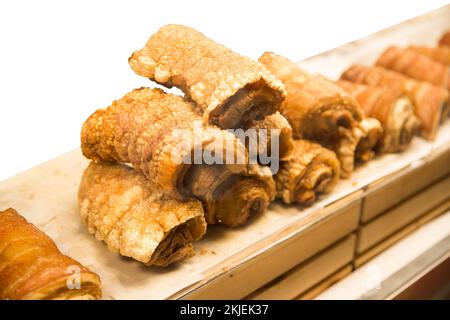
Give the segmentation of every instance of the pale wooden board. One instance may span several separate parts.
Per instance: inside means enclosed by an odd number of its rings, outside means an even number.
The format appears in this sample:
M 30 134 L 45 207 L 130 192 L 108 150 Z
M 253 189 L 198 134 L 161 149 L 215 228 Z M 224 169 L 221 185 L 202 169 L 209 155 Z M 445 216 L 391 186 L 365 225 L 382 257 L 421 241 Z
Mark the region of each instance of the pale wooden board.
M 280 300 L 293 299 L 314 286 L 338 270 L 347 265 L 353 260 L 356 237 L 352 234 L 301 264 L 297 266 L 249 296 L 248 299 L 261 300 L 271 300 L 275 299 Z
M 231 230 L 220 227 L 213 227 L 208 230 L 208 235 L 196 245 L 198 254 L 193 258 L 166 269 L 145 268 L 138 263 L 124 259 L 107 251 L 105 246 L 88 234 L 79 221 L 76 199 L 76 194 L 81 174 L 87 163 L 78 150 L 71 152 L 0 183 L 0 210 L 12 206 L 19 210 L 25 217 L 49 234 L 57 243 L 63 252 L 70 255 L 88 266 L 101 275 L 106 299 L 154 299 L 185 296 L 186 292 L 192 292 L 205 287 L 222 275 L 245 266 L 251 261 L 258 261 L 262 266 L 265 259 L 256 259 L 264 253 L 274 252 L 294 238 L 304 233 L 336 213 L 340 209 L 360 200 L 362 193 L 355 193 L 375 181 L 411 166 L 420 166 L 431 156 L 435 149 L 449 148 L 450 132 L 450 120 L 441 129 L 435 142 L 429 143 L 417 138 L 408 151 L 398 155 L 389 155 L 381 157 L 357 169 L 352 179 L 340 182 L 334 193 L 321 199 L 310 208 L 285 207 L 278 204 L 273 205 L 266 215 L 252 219 L 245 227 Z M 397 26 L 370 38 L 371 47 L 366 40 L 353 43 L 350 51 L 348 45 L 334 50 L 332 56 L 328 53 L 306 61 L 302 64 L 317 72 L 327 71 L 336 74 L 351 61 L 356 61 L 379 51 L 394 39 L 410 43 L 424 40 L 430 43 L 432 38 L 442 31 L 449 18 L 449 10 L 447 8 L 436 11 L 425 18 L 420 18 L 406 24 Z
M 394 233 L 398 230 L 417 219 L 450 197 L 450 175 L 442 180 L 398 205 L 384 214 L 379 216 L 367 224 L 360 227 L 358 232 L 357 253 L 362 253 L 380 241 Z
M 344 236 L 357 229 L 360 210 L 359 192 L 348 199 L 344 199 L 345 202 L 351 202 L 349 206 L 336 210 L 336 206 L 331 206 L 325 210 L 329 213 L 321 212 L 326 218 L 276 246 L 265 250 L 246 263 L 240 263 L 235 267 L 227 270 L 211 280 L 203 282 L 202 287 L 189 288 L 189 292 L 182 297 L 188 299 L 238 299 L 246 296 L 255 290 L 319 252 Z M 264 249 L 270 242 L 277 241 L 278 234 L 271 239 L 267 239 L 258 244 Z M 234 258 L 244 257 L 253 253 L 251 250 L 245 250 Z M 292 230 L 298 229 L 303 222 L 298 225 L 291 225 Z M 309 218 L 315 220 L 313 213 Z
M 402 270 L 413 268 L 418 272 L 421 270 L 412 267 L 419 258 L 423 262 L 421 266 L 433 265 L 438 254 L 436 247 L 442 247 L 441 243 L 446 242 L 450 236 L 450 211 L 447 211 L 426 222 L 405 238 L 400 240 L 390 247 L 384 249 L 381 253 L 353 272 L 344 279 L 336 283 L 316 297 L 316 299 L 344 299 L 349 300 L 373 297 L 375 292 L 381 291 L 387 289 L 383 284 L 385 281 L 404 274 Z M 401 286 L 400 281 L 396 281 Z
M 347 265 L 330 276 L 323 280 L 312 288 L 307 291 L 296 298 L 298 300 L 309 300 L 313 299 L 328 288 L 337 282 L 341 280 L 350 274 L 353 270 L 352 265 Z
M 372 184 L 367 187 L 370 192 L 364 197 L 361 215 L 361 222 L 366 223 L 383 213 L 395 205 L 412 196 L 426 187 L 437 181 L 450 173 L 450 150 L 445 151 L 428 161 L 422 166 L 415 168 L 406 168 L 403 176 L 388 182 L 383 179 Z
M 398 230 L 392 235 L 386 238 L 364 252 L 359 254 L 355 257 L 354 265 L 357 269 L 391 246 L 397 242 L 404 238 L 417 229 L 428 222 L 449 210 L 450 206 L 450 199 L 443 202 L 436 207 L 419 218 L 411 223 Z

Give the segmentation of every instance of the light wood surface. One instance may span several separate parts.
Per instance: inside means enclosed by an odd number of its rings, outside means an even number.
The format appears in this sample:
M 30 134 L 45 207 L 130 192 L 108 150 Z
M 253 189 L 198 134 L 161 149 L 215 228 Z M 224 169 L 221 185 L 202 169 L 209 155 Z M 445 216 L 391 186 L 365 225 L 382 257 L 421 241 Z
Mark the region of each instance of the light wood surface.
M 354 252 L 355 236 L 351 235 L 327 249 L 298 266 L 289 271 L 277 279 L 263 287 L 247 298 L 261 300 L 284 299 L 293 299 L 320 282 L 338 270 L 347 265 L 352 261 Z
M 282 245 L 272 250 L 266 250 L 247 263 L 241 264 L 237 267 L 231 270 L 223 270 L 219 276 L 183 296 L 183 298 L 190 299 L 239 299 L 244 297 L 322 250 L 356 229 L 360 211 L 360 201 L 358 201 L 358 195 L 354 195 L 355 201 L 349 206 L 336 211 L 333 215 L 323 220 L 315 226 L 300 233 Z M 265 243 L 261 243 L 262 249 Z M 331 207 L 327 209 L 333 211 Z
M 359 228 L 356 252 L 359 254 L 367 250 L 374 245 L 399 230 L 428 212 L 450 197 L 450 175 L 443 179 L 396 206 L 392 209 L 368 223 Z
M 378 186 L 384 182 L 381 180 L 367 187 L 368 191 L 372 191 L 365 196 L 361 215 L 361 220 L 364 224 L 385 212 L 385 211 L 418 192 L 450 173 L 450 150 L 446 150 L 432 158 L 423 165 L 412 170 L 408 170 L 405 175 L 390 182 L 380 187 Z
M 358 268 L 382 252 L 417 229 L 431 220 L 442 214 L 447 211 L 450 207 L 450 199 L 447 199 L 434 208 L 430 211 L 426 213 L 418 219 L 399 230 L 392 235 L 371 248 L 365 252 L 356 256 L 354 262 L 354 266 Z
M 313 299 L 317 296 L 335 283 L 341 280 L 347 276 L 353 271 L 353 267 L 349 264 L 317 284 L 313 287 L 297 297 L 296 300 L 309 300 Z

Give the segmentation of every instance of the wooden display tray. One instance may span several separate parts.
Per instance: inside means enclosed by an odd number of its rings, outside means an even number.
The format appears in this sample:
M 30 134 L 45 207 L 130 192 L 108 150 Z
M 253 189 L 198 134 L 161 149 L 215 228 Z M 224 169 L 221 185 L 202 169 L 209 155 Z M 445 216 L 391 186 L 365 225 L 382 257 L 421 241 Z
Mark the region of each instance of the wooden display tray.
M 273 204 L 267 214 L 253 218 L 242 228 L 228 229 L 218 226 L 209 227 L 206 237 L 195 244 L 197 255 L 166 269 L 144 267 L 140 264 L 108 251 L 105 245 L 94 238 L 81 223 L 78 212 L 77 191 L 82 173 L 88 162 L 77 149 L 4 181 L 0 182 L 0 210 L 13 206 L 29 220 L 51 236 L 63 252 L 80 261 L 101 276 L 104 295 L 103 299 L 122 299 L 243 298 L 355 231 L 359 223 L 363 198 L 410 172 L 418 169 L 450 149 L 450 119 L 440 129 L 436 141 L 432 143 L 416 138 L 408 150 L 399 154 L 384 155 L 358 168 L 350 179 L 340 181 L 332 193 L 319 199 L 313 206 L 306 208 Z M 311 71 L 336 79 L 345 68 L 356 62 L 370 63 L 384 48 L 393 43 L 401 45 L 416 43 L 434 44 L 438 36 L 447 28 L 450 17 L 450 6 L 443 8 L 301 62 L 301 66 Z M 316 283 L 320 277 L 304 286 L 306 290 Z M 338 267 L 328 273 L 335 272 Z
M 360 227 L 358 231 L 358 238 L 356 250 L 358 254 L 363 253 L 379 242 L 393 234 L 397 231 L 419 218 L 443 202 L 450 198 L 450 175 L 435 183 L 421 192 L 414 195 L 409 199 L 401 203 L 385 213 L 379 216 L 367 224 Z
M 450 150 L 443 150 L 442 152 L 438 152 L 420 166 L 411 168 L 406 168 L 403 176 L 395 179 L 391 179 L 387 177 L 370 185 L 366 189 L 366 194 L 363 201 L 363 205 L 361 215 L 361 222 L 366 223 L 403 201 L 412 196 L 416 193 L 447 175 L 450 174 Z
M 356 237 L 352 234 L 334 245 L 292 269 L 247 297 L 249 299 L 263 300 L 284 299 L 293 299 L 299 296 L 342 268 L 348 265 L 353 260 Z
M 370 248 L 364 252 L 356 255 L 354 262 L 354 267 L 359 268 L 367 262 L 376 256 L 420 227 L 435 218 L 444 213 L 448 211 L 450 207 L 450 197 L 448 199 L 439 204 L 431 210 L 420 217 L 411 223 L 398 230 L 393 234 Z
M 353 268 L 352 264 L 349 264 L 339 270 L 326 278 L 320 282 L 310 289 L 300 295 L 295 299 L 300 300 L 310 300 L 314 298 L 337 282 L 341 280 L 353 272 Z
M 77 190 L 82 173 L 88 162 L 78 149 L 38 166 L 0 183 L 0 208 L 14 207 L 28 219 L 52 237 L 63 252 L 80 261 L 101 276 L 105 299 L 186 298 L 242 298 L 355 230 L 358 225 L 361 203 L 361 192 L 354 192 L 343 198 L 321 207 L 311 207 L 301 211 L 296 207 L 290 207 L 274 204 L 266 215 L 252 218 L 244 228 L 229 229 L 218 226 L 209 228 L 207 236 L 196 244 L 197 255 L 181 263 L 166 269 L 144 267 L 139 263 L 122 258 L 118 255 L 108 251 L 105 245 L 90 235 L 80 221 L 77 202 Z M 259 272 L 263 265 L 266 271 Z
M 263 252 L 249 261 L 238 264 L 235 268 L 219 271 L 219 275 L 200 285 L 196 284 L 195 289 L 183 295 L 184 299 L 238 299 L 242 298 L 301 263 L 353 231 L 357 229 L 360 210 L 359 195 L 355 194 L 351 199 L 344 200 L 351 204 L 335 211 L 334 206 L 330 206 L 327 210 L 322 213 L 326 218 L 312 226 L 296 234 L 277 246 Z M 346 241 L 346 249 L 350 250 L 348 246 L 352 245 L 352 252 L 354 248 L 354 241 Z M 262 249 L 275 239 L 266 239 L 269 241 L 260 244 Z M 242 258 L 251 253 L 243 251 Z M 301 224 L 291 229 L 301 228 Z

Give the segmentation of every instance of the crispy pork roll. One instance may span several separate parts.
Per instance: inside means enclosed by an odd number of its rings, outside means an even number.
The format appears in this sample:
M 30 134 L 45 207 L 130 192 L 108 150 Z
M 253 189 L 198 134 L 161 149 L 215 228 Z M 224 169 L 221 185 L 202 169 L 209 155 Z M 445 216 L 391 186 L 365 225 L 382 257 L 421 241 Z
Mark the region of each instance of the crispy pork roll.
M 444 46 L 450 46 L 450 31 L 448 31 L 444 33 L 441 37 L 439 41 L 439 45 Z
M 292 128 L 286 118 L 277 111 L 275 114 L 267 116 L 263 119 L 250 122 L 249 129 L 255 129 L 256 140 L 258 143 L 257 154 L 273 155 L 276 153 L 278 159 L 284 161 L 289 160 L 293 152 L 293 143 Z M 272 145 L 279 149 L 277 150 L 272 150 Z
M 330 150 L 310 141 L 298 139 L 294 141 L 294 149 L 293 156 L 289 161 L 281 162 L 280 169 L 275 178 L 277 189 L 277 194 L 286 204 L 297 203 L 305 205 L 311 204 L 316 198 L 318 194 L 330 192 L 336 184 L 340 175 L 340 163 L 335 153 Z
M 264 174 L 254 174 L 250 171 L 245 145 L 233 134 L 209 125 L 202 126 L 199 114 L 195 112 L 191 104 L 180 97 L 164 93 L 160 90 L 144 88 L 132 91 L 106 109 L 98 110 L 84 123 L 81 136 L 83 153 L 88 158 L 99 161 L 130 163 L 137 170 L 143 173 L 148 180 L 170 196 L 182 200 L 193 197 L 202 201 L 205 205 L 207 223 L 219 223 L 229 226 L 236 226 L 245 222 L 249 215 L 264 212 L 273 197 L 267 184 L 266 169 Z M 226 206 L 230 207 L 233 202 L 233 211 L 223 211 Z M 230 194 L 240 197 L 239 200 L 229 198 Z
M 445 88 L 449 88 L 449 70 L 447 66 L 441 63 L 439 63 L 426 56 L 409 49 L 403 49 L 392 46 L 385 50 L 376 63 L 379 66 L 401 73 L 410 78 L 431 83 L 431 84 Z
M 247 166 L 247 159 L 245 147 L 233 134 L 209 125 L 202 127 L 199 115 L 191 103 L 178 96 L 167 94 L 158 89 L 141 88 L 130 92 L 107 108 L 98 110 L 85 121 L 81 134 L 81 144 L 83 153 L 87 158 L 98 161 L 103 161 L 129 163 L 169 195 L 179 199 L 195 196 L 199 197 L 213 190 L 233 174 L 245 173 Z M 198 175 L 207 176 L 209 184 L 193 186 L 194 181 L 188 177 Z
M 0 299 L 23 300 L 72 300 L 79 299 L 88 300 L 100 299 L 102 294 L 99 276 L 69 257 L 62 254 L 53 241 L 48 236 L 26 220 L 15 210 L 11 208 L 0 212 Z
M 343 80 L 340 80 L 336 83 L 355 98 L 359 103 L 367 116 L 375 118 L 381 122 L 383 129 L 383 136 L 378 146 L 380 152 L 398 152 L 406 149 L 416 134 L 420 123 L 414 113 L 414 107 L 410 99 L 401 90 L 383 87 L 374 87 Z
M 148 266 L 152 265 L 165 267 L 177 261 L 191 257 L 195 254 L 192 242 L 200 239 L 207 232 L 202 203 L 196 200 L 179 201 L 164 195 L 141 174 L 129 167 L 120 164 L 91 162 L 85 171 L 83 175 L 78 194 L 81 217 L 88 229 L 97 239 L 105 242 L 110 250 L 139 261 Z
M 341 79 L 372 86 L 389 87 L 403 92 L 410 98 L 414 105 L 414 110 L 415 114 L 421 123 L 420 131 L 423 137 L 429 140 L 433 140 L 436 135 L 439 123 L 442 118 L 446 117 L 447 111 L 448 92 L 443 88 L 437 87 L 425 82 L 417 81 L 409 78 L 399 73 L 380 67 L 368 67 L 360 65 L 353 65 L 342 74 Z
M 362 111 L 356 100 L 343 90 L 323 77 L 311 75 L 301 69 L 294 63 L 285 58 L 273 53 L 266 52 L 258 60 L 272 73 L 284 83 L 287 93 L 287 97 L 280 107 L 280 112 L 287 118 L 293 129 L 293 138 L 298 139 L 308 139 L 313 140 L 336 152 L 341 163 L 341 177 L 348 177 L 353 172 L 355 152 L 359 137 L 355 136 L 354 130 L 362 119 L 363 115 Z
M 180 25 L 166 25 L 153 34 L 142 49 L 133 53 L 129 60 L 130 67 L 139 75 L 146 77 L 168 87 L 175 86 L 179 88 L 200 107 L 203 113 L 203 120 L 223 128 L 243 128 L 248 121 L 262 118 L 277 111 L 285 95 L 282 83 L 271 75 L 262 65 L 248 58 L 235 53 L 225 47 L 214 42 L 196 30 Z
M 408 49 L 418 53 L 426 56 L 432 59 L 437 62 L 444 64 L 448 66 L 450 65 L 450 47 L 448 46 L 431 47 L 423 46 L 409 46 Z

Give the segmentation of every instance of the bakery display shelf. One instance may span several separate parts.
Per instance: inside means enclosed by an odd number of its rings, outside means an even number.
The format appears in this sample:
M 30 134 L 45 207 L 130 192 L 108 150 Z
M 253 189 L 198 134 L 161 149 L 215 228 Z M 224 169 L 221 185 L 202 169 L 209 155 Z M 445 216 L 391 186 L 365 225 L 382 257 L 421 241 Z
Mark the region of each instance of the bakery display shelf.
M 442 124 L 435 142 L 431 143 L 417 137 L 405 152 L 380 156 L 366 164 L 359 166 L 350 179 L 340 181 L 331 194 L 321 197 L 310 207 L 286 206 L 274 202 L 266 214 L 251 218 L 245 226 L 232 229 L 216 226 L 209 227 L 206 237 L 195 244 L 196 256 L 167 268 L 146 268 L 141 264 L 108 251 L 105 245 L 97 240 L 82 226 L 78 208 L 77 193 L 82 173 L 89 163 L 77 149 L 8 179 L 0 183 L 0 208 L 14 207 L 27 219 L 52 237 L 63 253 L 69 255 L 101 276 L 104 299 L 237 299 L 246 297 L 284 274 L 299 279 L 302 286 L 290 289 L 288 298 L 305 297 L 322 288 L 320 281 L 330 284 L 349 270 L 349 256 L 359 241 L 351 234 L 358 229 L 362 212 L 366 212 L 362 222 L 368 222 L 410 196 L 408 192 L 392 200 L 381 212 L 365 211 L 363 204 L 373 200 L 368 199 L 384 188 L 388 188 L 404 177 L 433 163 L 433 178 L 426 183 L 431 185 L 442 177 L 440 170 L 445 170 L 445 164 L 450 148 L 450 118 Z M 359 62 L 369 63 L 390 44 L 434 44 L 438 36 L 447 28 L 450 17 L 450 6 L 445 7 L 370 36 L 305 60 L 299 63 L 304 68 L 315 73 L 320 73 L 334 80 L 351 64 Z M 340 248 L 345 245 L 345 258 L 339 263 L 317 275 L 309 282 L 300 280 L 311 266 L 306 263 L 324 264 L 326 248 Z M 376 239 L 364 244 L 362 248 L 367 249 L 380 240 Z M 423 188 L 419 178 L 417 188 L 411 188 L 411 194 Z

